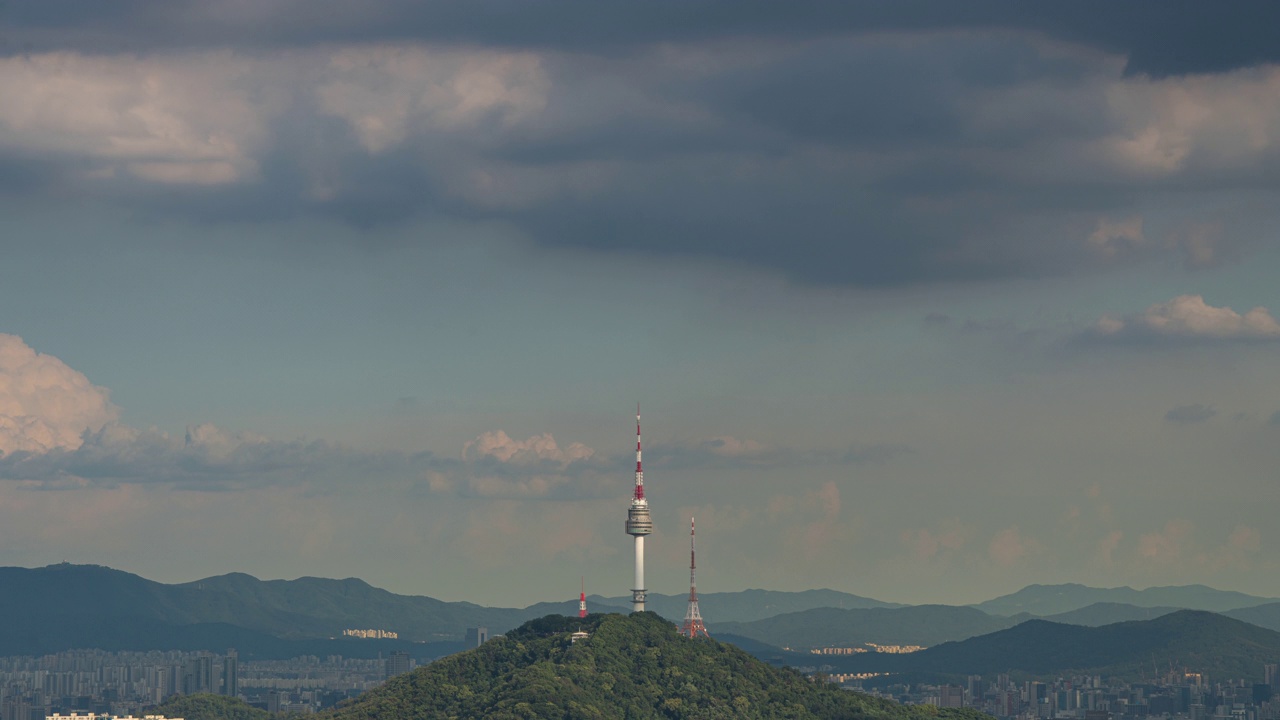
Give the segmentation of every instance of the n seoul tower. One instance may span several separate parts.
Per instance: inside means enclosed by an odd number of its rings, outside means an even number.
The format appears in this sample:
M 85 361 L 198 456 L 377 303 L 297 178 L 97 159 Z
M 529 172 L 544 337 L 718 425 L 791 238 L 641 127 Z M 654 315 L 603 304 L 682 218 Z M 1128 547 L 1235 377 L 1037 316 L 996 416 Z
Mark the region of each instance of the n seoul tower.
M 633 590 L 633 612 L 641 612 L 645 611 L 646 590 L 644 586 L 644 544 L 645 536 L 651 534 L 653 530 L 648 504 L 644 491 L 641 455 L 640 422 L 640 410 L 637 404 L 636 427 L 637 437 L 635 481 L 634 494 L 628 510 L 628 514 L 625 526 L 626 533 L 634 537 L 635 557 L 635 576 Z

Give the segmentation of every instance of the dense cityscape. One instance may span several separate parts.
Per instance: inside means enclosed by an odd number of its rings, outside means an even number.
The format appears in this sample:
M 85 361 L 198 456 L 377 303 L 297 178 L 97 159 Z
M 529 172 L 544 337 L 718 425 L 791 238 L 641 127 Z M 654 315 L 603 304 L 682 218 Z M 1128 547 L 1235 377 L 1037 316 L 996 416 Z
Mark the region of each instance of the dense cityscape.
M 1014 682 L 1009 675 L 1000 675 L 993 680 L 971 675 L 965 685 L 889 685 L 881 689 L 867 689 L 862 691 L 906 703 L 927 704 L 942 707 L 971 707 L 1000 718 L 1036 719 L 1071 718 L 1082 720 L 1118 720 L 1149 717 L 1197 720 L 1274 720 L 1280 716 L 1280 702 L 1275 701 L 1276 665 L 1267 663 L 1264 667 L 1266 683 L 1253 683 L 1229 680 L 1210 683 L 1198 673 L 1170 673 L 1164 677 L 1141 683 L 1111 683 L 1099 675 L 1059 678 L 1051 682 L 1032 681 Z M 847 686 L 862 689 L 862 680 L 850 680 Z
M 117 653 L 94 650 L 76 650 L 38 657 L 0 657 L 0 720 L 40 720 L 52 714 L 88 713 L 142 716 L 147 710 L 178 694 L 213 693 L 242 698 L 254 705 L 273 712 L 310 712 L 329 707 L 383 683 L 387 678 L 414 668 L 413 660 L 403 653 L 393 653 L 386 659 L 362 659 L 308 656 L 279 661 L 241 661 L 232 649 L 225 653 L 162 651 Z
M 117 716 L 140 715 L 175 695 L 210 693 L 237 697 L 270 712 L 311 713 L 337 705 L 417 666 L 408 654 L 395 651 L 380 659 L 304 656 L 287 660 L 243 661 L 231 648 L 224 653 L 167 651 L 136 652 L 70 651 L 38 657 L 0 657 L 0 720 L 42 720 L 49 716 L 92 713 Z M 1277 720 L 1280 716 L 1279 676 L 1276 663 L 1262 666 L 1263 683 L 1208 678 L 1198 672 L 1170 670 L 1143 682 L 1114 682 L 1100 675 L 1017 681 L 1006 673 L 990 678 L 972 674 L 964 684 L 895 684 L 882 677 L 833 673 L 830 666 L 819 665 L 797 668 L 816 679 L 836 683 L 844 688 L 904 703 L 950 708 L 970 707 L 1004 720 L 1125 720 L 1150 717 L 1171 720 Z M 482 643 L 488 635 L 481 628 L 468 629 L 469 642 Z M 880 646 L 881 651 L 902 652 L 896 646 Z

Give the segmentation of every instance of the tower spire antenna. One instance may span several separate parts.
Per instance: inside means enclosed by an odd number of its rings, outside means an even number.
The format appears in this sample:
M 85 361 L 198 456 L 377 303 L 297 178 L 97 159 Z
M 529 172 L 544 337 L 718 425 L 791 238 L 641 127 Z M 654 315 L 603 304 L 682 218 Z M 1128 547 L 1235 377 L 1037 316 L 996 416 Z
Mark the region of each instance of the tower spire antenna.
M 635 559 L 635 572 L 632 592 L 633 612 L 644 612 L 647 592 L 644 585 L 644 537 L 654 532 L 647 499 L 645 495 L 641 451 L 640 420 L 640 408 L 637 402 L 636 427 L 636 461 L 634 493 L 628 511 L 628 515 L 625 525 L 625 532 L 634 537 Z
M 640 404 L 637 402 L 636 425 L 636 459 L 635 482 L 634 498 L 637 500 L 644 500 L 644 482 L 642 466 L 641 435 L 641 425 Z
M 696 548 L 695 544 L 696 532 L 695 520 L 691 517 L 691 535 L 690 586 L 689 603 L 680 634 L 693 638 L 700 634 L 706 637 L 710 637 L 701 616 L 696 589 Z
M 585 593 L 585 581 L 584 577 L 580 577 L 581 588 L 580 593 L 578 618 L 585 618 L 587 615 L 587 611 Z

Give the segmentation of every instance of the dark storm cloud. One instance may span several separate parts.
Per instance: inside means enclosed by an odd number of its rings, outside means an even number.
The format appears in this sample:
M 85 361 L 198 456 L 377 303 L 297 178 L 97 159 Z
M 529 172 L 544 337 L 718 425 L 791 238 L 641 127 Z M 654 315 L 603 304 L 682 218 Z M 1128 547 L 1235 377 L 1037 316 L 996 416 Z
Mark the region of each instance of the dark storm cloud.
M 597 51 L 611 51 L 658 42 L 692 42 L 730 37 L 808 38 L 852 33 L 994 28 L 1031 31 L 1129 56 L 1129 71 L 1161 76 L 1195 72 L 1215 72 L 1280 59 L 1280 43 L 1275 43 L 1275 27 L 1280 24 L 1280 6 L 1261 0 L 1231 3 L 1085 0 L 1069 3 L 1028 3 L 1017 0 L 903 0 L 891 3 L 826 0 L 786 3 L 751 0 L 718 1 L 656 0 L 639 4 L 625 0 L 552 0 L 535 4 L 513 0 L 475 0 L 465 3 L 406 0 L 328 0 L 261 3 L 178 0 L 161 3 L 139 0 L 103 3 L 92 0 L 44 0 L 40 2 L 9 2 L 0 7 L 0 48 L 9 53 L 71 48 L 111 53 L 194 46 L 282 47 L 313 44 L 405 40 Z
M 106 53 L 71 63 L 71 70 L 94 73 L 85 86 L 116 88 L 118 95 L 100 100 L 118 116 L 49 130 L 25 117 L 0 121 L 0 193 L 12 195 L 55 186 L 158 213 L 239 222 L 318 214 L 364 227 L 425 217 L 501 221 L 546 247 L 701 258 L 772 271 L 806 283 L 879 285 L 1053 275 L 1169 254 L 1168 244 L 1086 245 L 1100 217 L 1128 215 L 1144 195 L 1175 183 L 1180 191 L 1241 181 L 1270 188 L 1279 182 L 1263 157 L 1243 176 L 1213 155 L 1134 141 L 1160 113 L 1147 98 L 1113 109 L 1119 61 L 1098 51 L 1130 54 L 1130 69 L 1154 74 L 1223 69 L 1257 61 L 1246 28 L 1239 43 L 1217 43 L 1198 27 L 1207 10 L 1159 3 L 907 3 L 483 2 L 464 4 L 330 1 L 287 3 L 143 3 L 52 2 L 10 5 L 0 19 L 1 47 L 11 54 L 54 49 Z M 149 77 L 147 63 L 167 64 L 166 53 L 183 57 L 185 72 L 211 74 L 221 85 L 174 99 L 118 90 Z M 56 60 L 30 66 L 13 57 L 6 78 L 43 90 Z M 1215 26 L 1262 23 L 1271 5 L 1239 4 Z M 1117 139 L 1135 142 L 1136 170 L 1114 160 Z M 215 164 L 223 175 L 192 182 L 196 162 Z M 478 87 L 482 109 L 445 95 Z M 1190 170 L 1170 182 L 1161 161 Z M 27 93 L 38 109 L 58 106 L 38 92 Z M 209 66 L 249 64 L 224 78 Z M 232 108 L 223 119 L 197 120 L 222 107 Z M 1183 127 L 1158 136 L 1177 142 Z M 115 68 L 118 58 L 144 67 Z

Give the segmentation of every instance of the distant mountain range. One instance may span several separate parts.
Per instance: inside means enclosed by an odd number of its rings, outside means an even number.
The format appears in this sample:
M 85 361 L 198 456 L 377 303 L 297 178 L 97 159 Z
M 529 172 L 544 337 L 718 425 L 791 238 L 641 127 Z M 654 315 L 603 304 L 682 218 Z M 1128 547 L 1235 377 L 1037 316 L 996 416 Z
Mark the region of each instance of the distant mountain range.
M 179 584 L 163 584 L 103 566 L 61 564 L 40 568 L 0 567 L 0 617 L 23 618 L 26 629 L 0 627 L 0 655 L 39 654 L 77 647 L 112 649 L 222 649 L 235 645 L 243 655 L 282 656 L 337 653 L 355 657 L 363 652 L 390 651 L 398 642 L 341 639 L 341 631 L 348 628 L 393 630 L 400 635 L 399 644 L 416 643 L 414 655 L 442 655 L 460 641 L 466 628 L 482 626 L 498 634 L 533 618 L 551 614 L 576 615 L 578 602 L 540 603 L 523 608 L 491 608 L 467 602 L 447 602 L 428 597 L 398 595 L 353 578 L 339 580 L 307 577 L 294 580 L 260 580 L 240 572 Z M 749 589 L 740 593 L 709 593 L 703 603 L 725 618 L 757 619 L 788 610 L 831 605 L 849 607 L 892 606 L 887 603 L 824 589 L 793 593 Z M 670 619 L 683 618 L 688 597 L 651 594 L 651 607 Z M 587 602 L 591 613 L 629 613 L 631 599 L 591 596 Z M 333 640 L 342 649 L 321 651 L 316 642 Z
M 800 649 L 863 646 L 870 642 L 881 645 L 917 645 L 930 646 L 949 641 L 963 639 L 992 632 L 1013 626 L 1019 619 L 992 616 L 973 608 L 939 605 L 923 605 L 897 608 L 842 609 L 820 608 L 784 614 L 752 622 L 712 622 L 708 628 L 715 634 L 725 633 L 748 638 L 771 645 Z
M 440 655 L 460 648 L 466 627 L 484 626 L 498 634 L 531 618 L 553 613 L 576 614 L 578 602 L 542 603 L 526 608 L 490 608 L 466 602 L 446 602 L 427 597 L 397 595 L 355 579 L 335 580 L 316 578 L 264 581 L 239 573 L 170 586 L 106 567 L 63 564 L 39 568 L 0 568 L 0 618 L 22 618 L 22 623 L 0 623 L 0 655 L 37 654 L 87 646 L 111 650 L 188 649 L 222 650 L 233 645 L 245 656 L 257 654 L 272 657 L 336 653 L 352 657 L 412 647 L 415 655 Z M 387 629 L 399 633 L 399 641 L 341 638 L 343 629 Z M 316 643 L 338 643 L 322 653 Z
M 1098 675 L 1133 680 L 1162 675 L 1172 669 L 1207 673 L 1212 680 L 1242 679 L 1253 682 L 1261 681 L 1263 664 L 1280 661 L 1280 634 L 1208 611 L 1179 610 L 1157 618 L 1090 627 L 1032 619 L 1010 628 L 956 642 L 950 642 L 909 654 L 866 653 L 843 656 L 788 652 L 749 640 L 740 646 L 755 656 L 798 666 L 828 666 L 832 672 L 887 673 L 886 681 L 905 678 L 939 681 L 957 679 L 970 674 L 991 675 L 1005 673 L 1028 676 Z M 721 638 L 733 642 L 733 635 Z
M 1154 619 L 1117 623 L 1099 627 L 1083 627 L 1038 620 L 1029 621 L 1009 629 L 955 643 L 947 643 L 906 658 L 905 666 L 915 669 L 957 673 L 995 673 L 1013 666 L 1027 673 L 1043 675 L 1076 671 L 1134 678 L 1166 673 L 1171 667 L 1180 669 L 1184 666 L 1207 672 L 1214 679 L 1241 678 L 1261 681 L 1263 663 L 1280 660 L 1280 634 L 1206 611 L 1180 610 Z
M 0 655 L 41 654 L 74 648 L 124 650 L 237 648 L 243 657 L 290 657 L 303 654 L 372 657 L 401 648 L 420 658 L 436 657 L 460 650 L 465 627 L 484 626 L 497 635 L 531 619 L 553 614 L 576 616 L 576 599 L 510 609 L 391 593 L 356 579 L 307 578 L 263 581 L 239 572 L 171 586 L 105 567 L 62 564 L 41 568 L 0 568 L 0 617 L 12 620 L 0 625 Z M 868 643 L 937 646 L 1016 629 L 1039 612 L 1058 626 L 1110 626 L 1119 621 L 1149 621 L 1179 611 L 1181 603 L 1212 609 L 1261 629 L 1280 630 L 1280 602 L 1198 586 L 1135 591 L 1129 588 L 1096 589 L 1077 585 L 1038 586 L 973 606 L 904 606 L 831 590 L 792 592 L 755 590 L 700 595 L 702 612 L 715 636 L 732 636 L 764 653 L 783 646 L 800 650 L 828 646 L 859 646 Z M 687 596 L 650 594 L 649 609 L 677 622 L 685 615 Z M 592 613 L 629 613 L 631 598 L 591 596 L 587 604 Z M 396 641 L 341 638 L 343 628 L 395 630 L 401 637 Z M 1115 598 L 1136 598 L 1143 604 L 1117 602 Z
M 1043 619 L 1058 623 L 1096 627 L 1121 622 L 1136 620 L 1150 620 L 1183 609 L 1175 607 L 1141 607 L 1119 603 L 1100 602 L 1075 610 L 1042 617 Z M 1026 619 L 1033 617 L 1027 614 L 1022 614 L 1014 617 Z
M 1235 619 L 1272 630 L 1280 631 L 1280 602 L 1273 602 L 1261 605 L 1233 610 L 1221 614 Z
M 750 622 L 782 614 L 821 608 L 852 609 L 883 608 L 898 608 L 906 606 L 827 589 L 817 589 L 793 592 L 749 589 L 737 592 L 699 593 L 699 607 L 704 616 L 720 622 Z M 645 608 L 673 621 L 684 619 L 688 604 L 688 594 L 672 595 L 648 593 Z M 630 609 L 631 596 L 600 598 L 605 604 Z
M 1128 587 L 1108 588 L 1094 588 L 1077 584 L 1060 584 L 1056 585 L 1031 585 L 1013 593 L 970 606 L 992 615 L 1012 616 L 1024 613 L 1037 616 L 1047 616 L 1070 612 L 1099 603 L 1123 604 L 1136 607 L 1207 610 L 1218 613 L 1275 602 L 1276 598 L 1263 598 L 1232 591 L 1223 591 L 1200 585 L 1158 587 L 1136 590 Z

